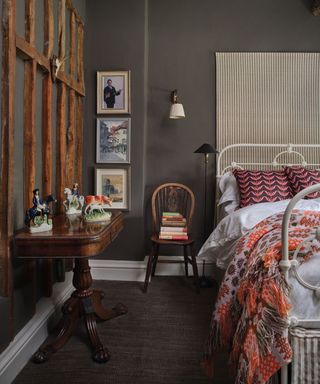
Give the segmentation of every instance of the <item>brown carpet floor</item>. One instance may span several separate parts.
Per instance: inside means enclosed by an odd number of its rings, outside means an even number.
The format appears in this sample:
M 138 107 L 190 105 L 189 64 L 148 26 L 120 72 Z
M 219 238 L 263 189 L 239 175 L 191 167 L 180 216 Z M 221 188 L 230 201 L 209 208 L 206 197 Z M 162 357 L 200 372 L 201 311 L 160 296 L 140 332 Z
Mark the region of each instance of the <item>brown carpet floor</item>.
M 155 277 L 150 284 L 147 295 L 141 292 L 141 284 L 133 282 L 117 282 L 95 281 L 94 286 L 105 291 L 106 295 L 104 301 L 105 307 L 110 307 L 119 302 L 126 304 L 129 310 L 126 315 L 98 324 L 98 331 L 104 345 L 108 347 L 112 358 L 105 364 L 98 364 L 92 361 L 90 351 L 85 341 L 86 337 L 85 330 L 80 326 L 78 331 L 61 350 L 54 354 L 48 362 L 39 365 L 29 362 L 16 378 L 14 384 L 62 384 L 66 383 L 85 384 L 209 384 L 232 384 L 232 380 L 228 379 L 228 370 L 224 353 L 218 356 L 216 376 L 212 382 L 206 378 L 200 367 L 204 342 L 207 336 L 212 308 L 216 293 L 213 288 L 202 289 L 200 295 L 196 294 L 191 279 L 180 277 Z

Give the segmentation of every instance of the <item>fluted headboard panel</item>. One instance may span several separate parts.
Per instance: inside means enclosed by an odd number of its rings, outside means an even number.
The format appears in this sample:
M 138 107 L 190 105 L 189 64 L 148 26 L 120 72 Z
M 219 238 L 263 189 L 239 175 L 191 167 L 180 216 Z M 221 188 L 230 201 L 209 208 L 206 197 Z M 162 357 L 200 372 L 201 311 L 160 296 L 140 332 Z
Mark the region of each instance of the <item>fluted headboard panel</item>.
M 230 144 L 243 143 L 320 144 L 320 53 L 216 53 L 217 130 L 217 147 L 219 151 Z M 270 152 L 266 153 L 266 148 L 249 148 L 243 147 L 230 152 L 223 160 L 227 166 L 231 161 L 244 162 L 255 162 L 270 159 L 277 150 L 271 147 Z M 319 163 L 319 148 L 305 148 L 301 149 L 308 163 Z M 284 162 L 291 162 L 292 160 L 283 158 Z

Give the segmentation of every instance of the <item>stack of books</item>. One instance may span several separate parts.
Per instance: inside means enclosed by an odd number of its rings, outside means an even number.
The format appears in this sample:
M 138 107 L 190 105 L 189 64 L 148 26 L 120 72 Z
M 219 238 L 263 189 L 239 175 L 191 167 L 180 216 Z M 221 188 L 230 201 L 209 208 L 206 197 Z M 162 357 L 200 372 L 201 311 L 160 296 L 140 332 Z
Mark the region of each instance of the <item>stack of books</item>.
M 188 240 L 188 236 L 186 224 L 186 218 L 181 215 L 180 213 L 176 212 L 163 212 L 161 222 L 160 232 L 159 235 L 159 239 L 166 240 Z

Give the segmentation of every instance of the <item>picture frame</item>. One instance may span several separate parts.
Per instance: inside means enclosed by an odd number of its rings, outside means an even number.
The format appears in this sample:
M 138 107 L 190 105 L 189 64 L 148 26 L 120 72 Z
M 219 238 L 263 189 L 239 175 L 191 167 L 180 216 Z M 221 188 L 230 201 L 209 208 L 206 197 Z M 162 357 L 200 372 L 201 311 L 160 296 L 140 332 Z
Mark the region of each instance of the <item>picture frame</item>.
M 130 114 L 130 71 L 101 71 L 97 73 L 97 114 Z
M 129 211 L 130 207 L 130 167 L 124 167 L 104 168 L 96 167 L 95 172 L 95 195 L 104 195 L 110 197 L 112 200 L 112 205 L 109 209 L 116 209 Z
M 96 163 L 119 163 L 130 164 L 130 147 L 131 125 L 131 118 L 127 117 L 117 118 L 108 117 L 106 118 L 97 118 L 96 147 Z

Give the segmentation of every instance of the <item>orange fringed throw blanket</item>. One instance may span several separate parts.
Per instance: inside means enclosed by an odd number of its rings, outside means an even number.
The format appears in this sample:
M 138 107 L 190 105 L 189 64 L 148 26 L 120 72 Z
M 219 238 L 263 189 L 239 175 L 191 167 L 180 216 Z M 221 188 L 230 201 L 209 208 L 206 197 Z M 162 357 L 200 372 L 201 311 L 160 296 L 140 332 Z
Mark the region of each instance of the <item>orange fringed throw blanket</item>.
M 288 314 L 290 307 L 288 296 L 288 287 L 280 270 L 278 264 L 281 257 L 281 228 L 283 213 L 269 217 L 258 224 L 251 232 L 240 239 L 237 245 L 235 257 L 228 267 L 222 284 L 220 288 L 212 318 L 210 332 L 206 346 L 205 357 L 203 367 L 210 378 L 214 376 L 214 352 L 220 347 L 224 346 L 231 349 L 230 362 L 235 368 L 237 373 L 236 384 L 265 384 L 271 376 L 290 361 L 292 353 L 286 334 Z M 310 236 L 313 229 L 320 225 L 320 213 L 313 211 L 301 211 L 295 210 L 291 217 L 289 233 L 289 249 L 294 250 L 305 239 Z M 312 251 L 320 251 L 320 243 L 314 243 Z M 303 261 L 307 260 L 311 252 L 303 252 Z

